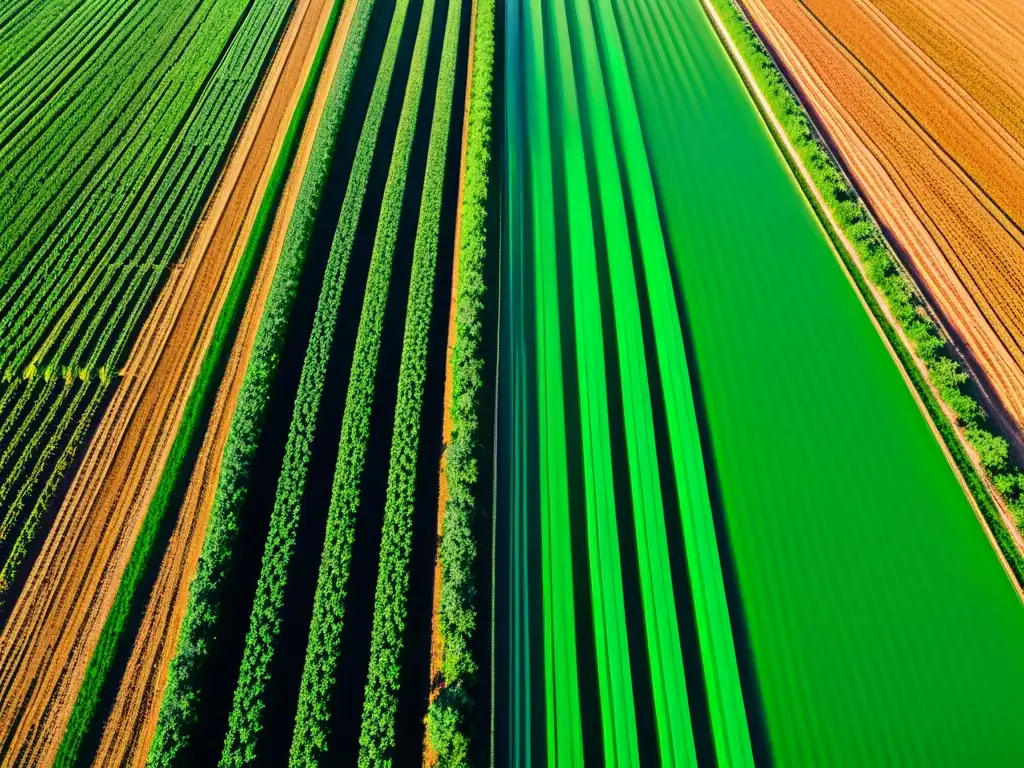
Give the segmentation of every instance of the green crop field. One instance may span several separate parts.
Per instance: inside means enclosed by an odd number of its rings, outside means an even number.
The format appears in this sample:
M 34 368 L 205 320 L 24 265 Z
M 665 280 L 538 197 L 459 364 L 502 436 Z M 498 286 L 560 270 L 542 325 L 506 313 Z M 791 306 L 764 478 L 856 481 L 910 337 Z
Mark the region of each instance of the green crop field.
M 14 8 L 0 20 L 0 89 L 5 95 L 0 112 L 0 469 L 0 600 L 18 574 L 49 505 L 116 381 L 133 339 L 169 269 L 178 258 L 293 4 L 287 0 L 171 2 L 152 0 L 120 6 L 101 0 L 77 3 L 44 0 Z
M 9 0 L 0 10 L 0 763 L 27 764 L 470 766 L 1013 766 L 1019 754 L 1016 702 L 1024 685 L 1024 481 L 1017 438 L 954 332 L 854 176 L 735 0 Z M 177 349 L 149 324 L 185 316 L 205 321 L 180 358 L 196 376 L 136 376 L 132 345 Z M 166 308 L 170 275 L 224 298 L 194 313 Z M 175 268 L 225 247 L 239 266 L 209 281 Z M 77 517 L 63 504 L 93 481 L 105 491 Z
M 508 647 L 496 652 L 495 754 L 514 765 L 534 759 L 560 764 L 671 764 L 776 762 L 795 765 L 1007 763 L 1014 752 L 1012 700 L 1024 677 L 1014 647 L 1024 628 L 1022 608 L 937 441 L 699 2 L 594 0 L 588 3 L 523 1 L 506 4 L 506 210 L 499 399 L 499 502 L 496 631 L 508 633 Z

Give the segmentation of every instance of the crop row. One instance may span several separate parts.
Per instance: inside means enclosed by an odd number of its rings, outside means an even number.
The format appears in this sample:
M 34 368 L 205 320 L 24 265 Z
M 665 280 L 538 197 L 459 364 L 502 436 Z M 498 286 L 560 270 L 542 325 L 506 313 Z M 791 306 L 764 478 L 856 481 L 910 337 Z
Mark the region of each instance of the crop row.
M 428 710 L 427 737 L 443 766 L 459 766 L 468 763 L 470 738 L 467 715 L 473 703 L 468 691 L 478 668 L 472 656 L 472 640 L 477 626 L 476 587 L 473 576 L 478 550 L 475 531 L 478 524 L 477 513 L 485 490 L 478 487 L 479 463 L 483 450 L 480 439 L 483 354 L 483 316 L 486 285 L 484 274 L 488 251 L 488 218 L 491 163 L 495 45 L 495 0 L 476 0 L 465 170 L 461 211 L 456 308 L 456 334 L 452 357 L 452 438 L 444 453 L 448 493 L 439 552 L 441 567 L 439 625 L 443 643 L 441 666 L 443 688 Z
M 58 753 L 57 764 L 77 765 L 83 741 L 89 729 L 94 726 L 101 690 L 122 643 L 130 612 L 140 596 L 138 588 L 156 550 L 157 534 L 168 511 L 172 508 L 191 467 L 188 457 L 202 436 L 206 418 L 246 305 L 250 288 L 269 236 L 278 204 L 305 125 L 343 2 L 336 0 L 269 179 L 255 220 L 216 326 L 200 372 L 192 391 L 158 486 L 150 505 L 99 640 L 88 667 Z
M 450 0 L 448 10 L 426 164 L 425 177 L 415 240 L 391 449 L 370 648 L 369 672 L 365 692 L 360 739 L 360 764 L 376 765 L 388 760 L 395 745 L 395 723 L 401 674 L 401 657 L 405 634 L 413 515 L 415 511 L 416 471 L 420 441 L 421 417 L 428 362 L 428 342 L 433 303 L 439 232 L 461 23 L 462 2 Z
M 99 379 L 99 386 L 106 390 L 136 329 L 166 271 L 166 264 L 179 252 L 252 93 L 264 63 L 275 44 L 291 6 L 287 0 L 267 0 L 240 19 L 233 17 L 224 21 L 237 27 L 224 54 L 218 48 L 198 59 L 205 67 L 217 63 L 214 71 L 191 68 L 182 72 L 207 84 L 187 97 L 197 103 L 182 115 L 177 128 L 136 121 L 140 131 L 119 156 L 121 172 L 140 181 L 129 205 L 112 204 L 112 192 L 92 180 L 76 202 L 75 214 L 61 224 L 73 238 L 46 242 L 27 278 L 17 277 L 3 296 L 16 298 L 7 302 L 2 321 L 3 344 L 0 348 L 7 377 Z M 0 469 L 0 492 L 6 497 L 12 488 L 20 489 L 14 500 L 7 500 L 7 517 L 22 527 L 3 570 L 12 576 L 19 566 L 51 493 L 39 494 L 23 522 L 20 517 L 36 487 L 55 490 L 61 478 L 47 475 L 68 466 L 81 441 L 66 442 L 65 453 L 54 453 L 79 416 L 97 411 L 78 396 L 69 401 L 62 393 L 50 412 L 60 425 L 51 431 L 49 421 L 37 422 L 34 411 L 20 405 L 15 444 L 25 444 L 19 459 Z M 167 134 L 166 145 L 146 155 L 140 151 L 133 166 L 132 142 L 145 141 L 153 129 Z M 120 254 L 147 254 L 132 261 L 114 258 Z M 20 397 L 36 397 L 29 387 Z M 202 47 L 198 38 L 191 47 Z
M 340 665 L 340 647 L 362 474 L 366 458 L 382 332 L 409 164 L 425 75 L 435 0 L 424 0 L 377 224 L 352 360 L 342 420 L 340 442 L 328 513 L 327 526 L 315 593 L 309 639 L 305 656 L 290 761 L 294 765 L 320 764 L 326 757 L 332 715 L 331 696 Z M 340 219 L 334 245 L 347 249 L 358 222 Z M 359 171 L 361 187 L 369 178 L 369 164 Z M 394 59 L 390 58 L 385 76 L 390 80 Z M 407 2 L 398 4 L 404 17 Z M 397 48 L 400 34 L 393 39 Z M 365 759 L 361 750 L 360 763 Z
M 255 451 L 265 422 L 268 402 L 310 244 L 316 214 L 324 192 L 342 120 L 373 9 L 373 0 L 359 0 L 336 74 L 330 88 L 278 262 L 239 395 L 223 455 L 222 468 L 197 571 L 190 588 L 189 600 L 178 641 L 178 650 L 171 663 L 157 727 L 149 756 L 150 765 L 172 766 L 189 744 L 203 693 L 206 665 L 221 609 L 225 579 L 236 558 L 235 549 Z
M 409 3 L 403 2 L 396 8 L 357 145 L 335 235 L 332 242 L 313 325 L 302 368 L 260 574 L 221 762 L 234 765 L 250 762 L 256 758 L 258 737 L 263 725 L 265 685 L 280 632 L 285 587 L 292 558 L 327 367 L 334 339 L 347 271 L 396 62 Z
M 978 456 L 982 468 L 1015 517 L 1018 528 L 1024 529 L 1024 472 L 1011 464 L 1007 440 L 993 432 L 986 413 L 974 398 L 963 390 L 969 379 L 945 343 L 937 326 L 929 319 L 910 280 L 899 267 L 882 234 L 819 137 L 806 111 L 791 91 L 782 73 L 734 0 L 706 0 L 716 10 L 772 110 L 848 239 L 852 242 L 869 280 L 879 289 L 894 318 L 927 368 L 930 387 L 875 300 L 856 265 L 849 262 L 845 247 L 837 246 L 860 290 L 900 358 L 903 366 L 925 403 L 931 417 L 968 484 L 1002 552 L 1020 583 L 1024 585 L 1024 558 L 1018 550 L 955 431 L 933 395 L 932 387 L 956 416 L 959 427 Z

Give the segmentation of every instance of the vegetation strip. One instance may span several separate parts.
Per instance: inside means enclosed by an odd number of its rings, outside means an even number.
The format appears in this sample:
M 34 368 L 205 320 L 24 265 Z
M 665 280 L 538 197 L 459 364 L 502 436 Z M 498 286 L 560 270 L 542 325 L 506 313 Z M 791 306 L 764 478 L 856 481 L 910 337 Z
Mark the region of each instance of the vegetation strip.
M 323 549 L 314 600 L 309 642 L 306 651 L 290 759 L 292 765 L 314 765 L 327 760 L 327 745 L 331 724 L 330 690 L 336 682 L 356 515 L 360 500 L 360 486 L 368 443 L 382 330 L 406 182 L 426 68 L 435 0 L 424 0 L 376 230 L 349 379 Z M 341 218 L 333 245 L 346 252 L 351 249 L 358 220 Z M 385 54 L 375 87 L 383 90 L 379 108 L 383 110 L 394 67 L 394 55 Z M 395 14 L 387 45 L 397 47 L 408 5 L 407 0 L 401 0 Z M 360 741 L 359 764 L 372 764 L 371 746 Z M 365 189 L 372 153 L 368 153 L 365 167 L 360 169 L 359 183 Z
M 96 727 L 95 716 L 102 689 L 124 637 L 130 611 L 142 596 L 136 592 L 154 553 L 157 534 L 168 509 L 177 505 L 182 488 L 191 471 L 190 458 L 203 434 L 212 400 L 244 310 L 250 287 L 271 229 L 275 212 L 304 127 L 343 1 L 336 0 L 265 190 L 244 252 L 233 277 L 230 291 L 222 308 L 199 374 L 191 392 L 168 459 L 126 567 L 114 601 L 89 664 L 57 756 L 56 765 L 73 765 L 77 763 L 84 738 L 90 729 Z
M 256 760 L 258 735 L 262 727 L 264 686 L 281 626 L 280 612 L 284 601 L 284 589 L 291 560 L 328 361 L 335 333 L 348 264 L 352 252 L 384 110 L 386 106 L 407 9 L 407 3 L 396 10 L 362 129 L 339 218 L 338 228 L 333 239 L 297 393 L 262 566 L 221 762 L 225 765 L 238 765 Z
M 272 283 L 238 399 L 224 453 L 220 478 L 200 561 L 190 589 L 189 603 L 179 638 L 177 652 L 170 666 L 161 711 L 149 758 L 152 765 L 171 765 L 190 740 L 207 670 L 205 664 L 221 607 L 221 587 L 234 559 L 234 547 L 242 521 L 238 518 L 247 490 L 251 464 L 265 418 L 270 389 L 285 338 L 319 203 L 322 197 L 338 133 L 373 8 L 373 0 L 360 0 L 324 109 Z
M 477 0 L 473 26 L 472 58 L 470 62 L 465 169 L 459 226 L 458 279 L 456 290 L 455 340 L 451 361 L 452 390 L 451 409 L 452 436 L 444 457 L 448 494 L 438 555 L 441 566 L 439 629 L 442 639 L 441 690 L 428 709 L 427 738 L 441 766 L 463 766 L 469 763 L 470 735 L 467 727 L 468 709 L 474 705 L 468 691 L 479 668 L 470 651 L 477 620 L 473 574 L 478 551 L 474 530 L 485 489 L 478 488 L 479 462 L 485 451 L 479 439 L 482 356 L 483 301 L 487 288 L 484 278 L 488 235 L 488 191 L 490 187 L 493 104 L 495 0 Z
M 1007 440 L 993 433 L 986 414 L 978 403 L 961 389 L 969 377 L 949 352 L 937 326 L 927 317 L 915 286 L 898 266 L 883 236 L 819 137 L 813 124 L 735 0 L 705 0 L 718 16 L 752 74 L 759 92 L 763 95 L 847 238 L 853 243 L 860 266 L 840 243 L 836 245 L 861 293 L 897 355 L 948 449 L 1002 554 L 1020 586 L 1024 586 L 1024 557 L 1014 541 L 982 479 L 987 476 L 1015 517 L 1018 528 L 1024 523 L 1024 473 L 1010 463 Z M 929 381 L 922 375 L 910 351 L 893 328 L 862 275 L 862 269 L 885 299 L 889 310 L 927 368 Z M 960 440 L 961 433 L 976 453 L 984 476 L 976 468 Z M 957 425 L 951 424 L 934 393 L 956 414 Z
M 433 303 L 439 231 L 461 25 L 462 0 L 449 0 L 426 164 L 426 173 L 415 240 L 392 441 L 370 650 L 369 672 L 366 686 L 360 738 L 360 761 L 374 765 L 390 759 L 395 745 L 395 721 L 401 677 L 401 658 L 404 640 L 413 515 L 415 511 L 416 472 L 424 389 L 428 364 L 428 342 Z

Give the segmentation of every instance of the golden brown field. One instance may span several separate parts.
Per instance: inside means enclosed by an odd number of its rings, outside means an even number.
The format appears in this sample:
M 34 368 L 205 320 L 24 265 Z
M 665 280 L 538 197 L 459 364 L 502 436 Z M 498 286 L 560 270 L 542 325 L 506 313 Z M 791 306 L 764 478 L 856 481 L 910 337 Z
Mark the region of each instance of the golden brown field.
M 959 337 L 1018 428 L 1024 426 L 1024 138 L 1024 56 L 1014 55 L 1024 51 L 1024 6 L 1007 0 L 742 0 L 746 11 L 798 90 L 875 213 L 903 251 L 911 268 L 952 331 Z

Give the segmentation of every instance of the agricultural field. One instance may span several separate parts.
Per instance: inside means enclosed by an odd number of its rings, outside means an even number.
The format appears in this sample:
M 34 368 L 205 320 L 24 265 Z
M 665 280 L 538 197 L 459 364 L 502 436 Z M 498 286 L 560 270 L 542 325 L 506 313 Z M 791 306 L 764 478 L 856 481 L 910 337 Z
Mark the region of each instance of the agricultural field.
M 851 4 L 820 0 L 743 0 L 744 7 L 800 91 L 866 199 L 902 251 L 905 260 L 981 373 L 1015 431 L 1024 426 L 1024 66 L 1013 52 L 1024 48 L 1024 19 L 1016 2 L 965 2 L 961 0 L 859 0 Z
M 701 5 L 666 2 L 522 3 L 506 6 L 507 216 L 499 396 L 498 632 L 510 638 L 496 660 L 496 752 L 506 763 L 609 764 L 926 764 L 1012 761 L 1012 694 L 1024 671 L 1013 650 L 1022 627 L 1021 605 L 920 407 L 790 171 Z M 738 17 L 730 2 L 713 5 Z
M 1024 680 L 1024 451 L 1024 370 L 1015 323 L 1021 208 L 1020 62 L 1005 53 L 1024 25 L 1003 0 L 857 0 L 848 7 L 812 0 L 145 0 L 15 0 L 0 10 L 0 218 L 0 766 L 357 765 L 1006 765 L 1017 756 L 1015 703 Z

